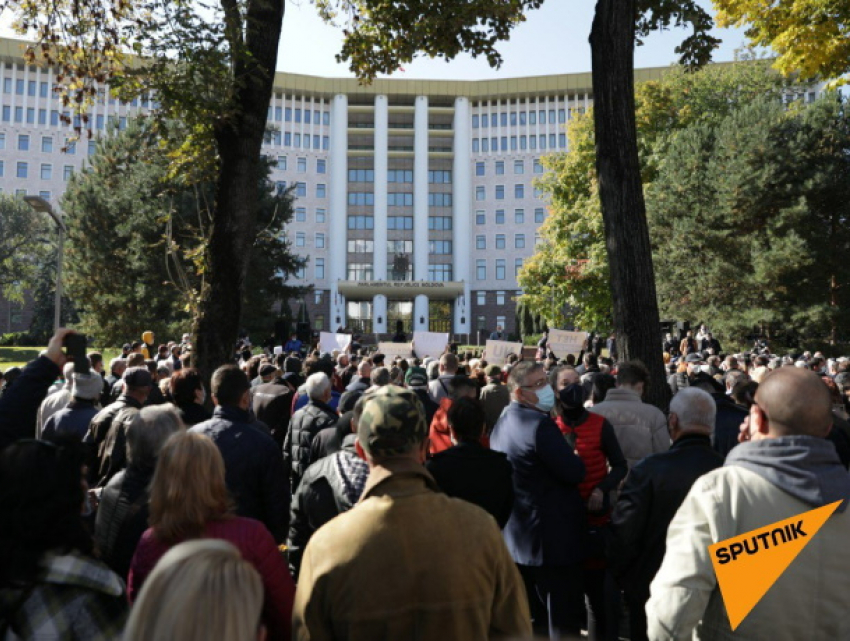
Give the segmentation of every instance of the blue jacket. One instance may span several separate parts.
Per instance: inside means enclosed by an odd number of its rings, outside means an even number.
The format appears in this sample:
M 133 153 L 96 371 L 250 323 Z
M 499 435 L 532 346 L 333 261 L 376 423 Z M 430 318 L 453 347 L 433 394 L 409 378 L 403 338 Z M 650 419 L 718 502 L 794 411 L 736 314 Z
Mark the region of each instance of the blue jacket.
M 88 431 L 91 421 L 100 411 L 92 402 L 73 399 L 69 405 L 49 417 L 45 424 L 42 434 L 42 439 L 49 440 L 59 434 L 73 434 L 79 436 L 81 441 Z
M 209 436 L 218 447 L 224 459 L 226 484 L 236 503 L 238 515 L 259 520 L 268 528 L 278 543 L 285 541 L 288 530 L 290 499 L 289 483 L 284 470 L 282 455 L 273 439 L 251 423 L 249 413 L 236 407 L 217 406 L 212 418 L 193 427 L 189 431 Z
M 60 368 L 46 356 L 41 356 L 28 364 L 12 385 L 5 390 L 0 400 L 0 450 L 19 439 L 34 437 L 38 409 L 47 394 L 47 390 L 60 374 Z
M 490 438 L 491 448 L 506 454 L 513 468 L 514 500 L 511 516 L 502 533 L 515 563 L 532 566 L 561 566 L 582 562 L 585 556 L 585 537 L 586 533 L 585 508 L 577 488 L 585 474 L 584 464 L 569 446 L 555 423 L 547 414 L 512 401 L 496 424 Z

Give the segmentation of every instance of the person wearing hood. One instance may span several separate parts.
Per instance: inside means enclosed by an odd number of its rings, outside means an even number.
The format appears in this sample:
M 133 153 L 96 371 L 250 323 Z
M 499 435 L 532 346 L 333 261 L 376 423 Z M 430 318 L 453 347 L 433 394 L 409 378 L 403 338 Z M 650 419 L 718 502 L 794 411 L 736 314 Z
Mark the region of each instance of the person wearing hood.
M 103 389 L 102 379 L 98 373 L 84 373 L 72 372 L 71 377 L 71 400 L 67 406 L 49 417 L 45 423 L 42 433 L 42 439 L 51 440 L 60 434 L 72 434 L 82 440 L 88 430 L 90 422 L 99 411 L 97 404 Z
M 42 438 L 44 428 L 49 418 L 54 414 L 65 408 L 73 399 L 71 390 L 73 384 L 74 362 L 68 362 L 63 365 L 62 374 L 63 385 L 56 390 L 49 393 L 39 406 L 36 425 L 36 438 Z
M 729 453 L 724 466 L 697 479 L 672 521 L 667 533 L 665 558 L 651 586 L 647 611 L 649 639 L 692 638 L 703 639 L 834 639 L 847 637 L 847 613 L 850 608 L 850 549 L 846 543 L 850 525 L 850 514 L 846 510 L 850 493 L 850 479 L 833 446 L 826 438 L 832 424 L 830 392 L 816 374 L 806 370 L 784 367 L 767 375 L 757 390 L 749 415 L 741 427 L 741 443 Z M 839 506 L 732 633 L 707 546 L 840 501 Z
M 645 606 L 649 596 L 649 586 L 664 558 L 666 533 L 670 523 L 694 482 L 701 476 L 723 465 L 723 456 L 712 449 L 711 437 L 717 411 L 715 402 L 707 392 L 696 387 L 682 389 L 672 400 L 667 423 L 673 442 L 669 450 L 648 456 L 634 466 L 624 484 L 611 519 L 611 535 L 607 543 L 608 562 L 623 591 L 629 612 L 630 641 L 647 640 Z

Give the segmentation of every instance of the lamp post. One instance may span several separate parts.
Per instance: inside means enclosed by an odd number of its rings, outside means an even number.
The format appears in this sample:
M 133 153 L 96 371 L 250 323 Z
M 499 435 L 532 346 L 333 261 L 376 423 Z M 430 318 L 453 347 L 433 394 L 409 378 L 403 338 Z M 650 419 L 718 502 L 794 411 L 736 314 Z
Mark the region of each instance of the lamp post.
M 60 327 L 61 308 L 62 284 L 62 266 L 64 251 L 64 235 L 67 230 L 61 215 L 54 211 L 50 203 L 42 197 L 38 196 L 24 196 L 24 200 L 34 211 L 47 214 L 53 219 L 57 226 L 58 230 L 58 250 L 54 313 L 54 331 Z

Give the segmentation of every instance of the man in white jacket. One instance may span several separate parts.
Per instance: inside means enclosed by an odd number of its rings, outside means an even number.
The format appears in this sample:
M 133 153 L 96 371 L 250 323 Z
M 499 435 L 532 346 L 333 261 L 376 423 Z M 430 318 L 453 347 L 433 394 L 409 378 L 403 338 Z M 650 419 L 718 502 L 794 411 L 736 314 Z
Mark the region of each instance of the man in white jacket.
M 768 375 L 759 388 L 749 415 L 742 426 L 741 444 L 731 451 L 723 467 L 698 479 L 668 528 L 664 561 L 651 586 L 651 597 L 646 606 L 649 639 L 756 639 L 787 640 L 850 639 L 850 514 L 846 510 L 850 493 L 850 477 L 842 466 L 832 443 L 825 438 L 832 424 L 830 394 L 823 382 L 812 372 L 795 368 L 782 368 Z M 707 546 L 838 501 L 844 501 L 733 632 L 730 626 Z

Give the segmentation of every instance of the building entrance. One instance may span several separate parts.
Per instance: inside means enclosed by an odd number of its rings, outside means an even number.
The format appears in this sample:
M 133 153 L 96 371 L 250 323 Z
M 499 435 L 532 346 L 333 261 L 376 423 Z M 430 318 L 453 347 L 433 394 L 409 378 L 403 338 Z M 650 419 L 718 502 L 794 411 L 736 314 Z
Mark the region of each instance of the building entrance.
M 429 331 L 450 333 L 452 332 L 453 310 L 454 305 L 452 301 L 442 300 L 429 300 Z
M 394 335 L 398 330 L 399 323 L 401 323 L 401 331 L 409 335 L 413 333 L 413 302 L 402 300 L 387 300 L 387 332 Z

